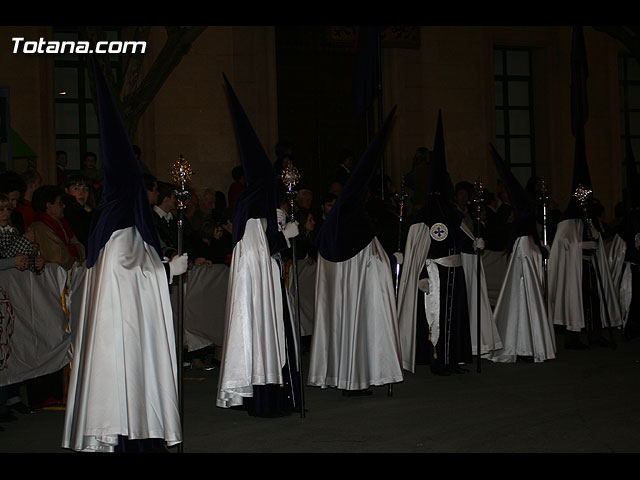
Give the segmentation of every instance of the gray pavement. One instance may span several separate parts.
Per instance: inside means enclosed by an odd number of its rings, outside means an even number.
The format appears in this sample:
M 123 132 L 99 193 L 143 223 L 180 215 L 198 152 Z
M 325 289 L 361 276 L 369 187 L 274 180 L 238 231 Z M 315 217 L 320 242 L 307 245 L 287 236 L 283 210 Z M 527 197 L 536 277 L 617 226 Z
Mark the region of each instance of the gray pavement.
M 249 417 L 246 412 L 214 407 L 219 369 L 208 371 L 186 369 L 184 383 L 184 453 L 400 453 L 500 453 L 640 452 L 640 341 L 624 341 L 616 334 L 618 345 L 616 349 L 598 347 L 580 351 L 563 349 L 563 336 L 559 334 L 557 359 L 540 364 L 518 362 L 514 364 L 497 364 L 484 360 L 479 374 L 473 364 L 469 373 L 450 377 L 433 377 L 426 366 L 419 366 L 415 374 L 406 373 L 404 382 L 395 385 L 390 397 L 386 387 L 375 387 L 371 397 L 344 397 L 335 389 L 305 388 L 306 414 L 272 419 Z M 0 453 L 73 453 L 60 447 L 64 414 L 60 409 L 43 409 L 32 415 L 18 415 L 17 421 L 0 424 L 5 429 L 0 434 Z M 179 453 L 175 447 L 169 453 Z

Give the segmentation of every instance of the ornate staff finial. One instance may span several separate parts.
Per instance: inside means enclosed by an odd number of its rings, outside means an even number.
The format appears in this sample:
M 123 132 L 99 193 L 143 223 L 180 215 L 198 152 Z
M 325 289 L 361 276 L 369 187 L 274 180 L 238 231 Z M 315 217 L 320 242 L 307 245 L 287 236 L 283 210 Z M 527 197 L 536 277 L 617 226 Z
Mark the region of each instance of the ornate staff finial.
M 295 193 L 294 188 L 298 183 L 300 181 L 301 175 L 290 159 L 288 159 L 284 168 L 281 174 L 281 178 L 283 182 L 287 188 L 287 192 L 291 209 L 290 214 L 292 220 L 294 220 L 294 199 Z
M 287 160 L 287 163 L 281 174 L 281 178 L 283 182 L 288 188 L 291 191 L 299 181 L 301 176 L 297 168 L 292 164 L 291 160 Z
M 592 191 L 585 187 L 581 184 L 579 184 L 575 191 L 573 195 L 581 204 L 583 206 L 585 206 Z
M 177 209 L 182 209 L 186 208 L 186 202 L 190 195 L 189 191 L 185 189 L 185 183 L 189 182 L 191 176 L 193 172 L 189 163 L 181 153 L 178 158 L 171 168 L 170 172 L 175 183 L 180 186 L 180 190 L 176 190 Z

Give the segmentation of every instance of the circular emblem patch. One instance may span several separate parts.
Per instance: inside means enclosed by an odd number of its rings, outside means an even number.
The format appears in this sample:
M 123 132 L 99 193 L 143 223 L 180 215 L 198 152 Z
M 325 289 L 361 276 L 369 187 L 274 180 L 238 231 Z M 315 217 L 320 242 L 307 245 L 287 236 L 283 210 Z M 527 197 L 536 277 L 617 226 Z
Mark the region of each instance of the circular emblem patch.
M 440 223 L 436 223 L 430 227 L 430 237 L 437 241 L 442 241 L 446 239 L 448 234 L 448 230 L 445 224 Z

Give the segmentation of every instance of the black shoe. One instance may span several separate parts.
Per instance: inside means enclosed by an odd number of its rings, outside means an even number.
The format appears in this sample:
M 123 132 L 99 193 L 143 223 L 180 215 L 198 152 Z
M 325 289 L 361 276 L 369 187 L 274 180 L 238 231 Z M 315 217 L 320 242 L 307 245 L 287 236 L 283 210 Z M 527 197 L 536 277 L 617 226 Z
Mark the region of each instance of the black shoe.
M 373 392 L 367 389 L 362 389 L 364 390 L 343 390 L 342 393 L 343 396 L 351 396 L 349 397 L 358 396 L 369 396 L 373 394 Z
M 19 402 L 14 404 L 8 405 L 8 408 L 17 412 L 17 413 L 24 414 L 33 414 L 36 412 L 33 409 L 21 402 Z

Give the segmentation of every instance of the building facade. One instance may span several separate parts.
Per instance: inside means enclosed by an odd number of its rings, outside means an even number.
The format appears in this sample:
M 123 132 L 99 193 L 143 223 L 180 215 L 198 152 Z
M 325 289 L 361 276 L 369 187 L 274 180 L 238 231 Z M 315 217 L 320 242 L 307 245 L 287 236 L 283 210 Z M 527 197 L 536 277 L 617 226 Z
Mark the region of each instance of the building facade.
M 396 118 L 384 156 L 384 170 L 398 188 L 418 146 L 432 148 L 438 111 L 442 111 L 448 165 L 453 181 L 481 179 L 493 191 L 497 178 L 489 147 L 495 145 L 523 183 L 534 174 L 546 180 L 552 196 L 563 209 L 570 197 L 574 144 L 571 129 L 570 92 L 571 26 L 425 26 L 387 28 L 380 52 L 380 104 L 385 115 L 397 104 Z M 356 124 L 375 132 L 377 100 L 366 120 L 355 118 L 348 103 L 352 86 L 357 27 L 209 26 L 199 35 L 143 114 L 131 141 L 143 150 L 143 161 L 158 178 L 170 180 L 169 169 L 180 153 L 192 163 L 192 185 L 198 192 L 208 187 L 226 192 L 231 180 L 231 169 L 240 162 L 222 78 L 224 72 L 234 87 L 268 153 L 274 157 L 278 139 L 292 140 L 298 165 L 315 191 L 323 187 L 318 179 L 334 166 L 340 151 L 347 146 L 359 155 L 367 143 Z M 69 169 L 78 168 L 83 151 L 99 150 L 99 139 L 86 84 L 70 81 L 79 90 L 60 96 L 70 78 L 73 59 L 56 54 L 14 52 L 17 37 L 30 40 L 62 38 L 69 33 L 50 26 L 0 26 L 0 85 L 8 91 L 11 128 L 38 154 L 34 160 L 12 159 L 16 172 L 33 163 L 48 183 L 55 180 L 55 150 L 69 151 Z M 589 119 L 586 124 L 587 157 L 596 197 L 605 205 L 607 218 L 612 216 L 615 204 L 622 199 L 624 134 L 633 136 L 636 100 L 634 80 L 640 80 L 636 60 L 624 58 L 625 48 L 609 35 L 584 26 L 589 73 L 588 84 Z M 144 54 L 143 71 L 148 71 L 168 38 L 163 27 L 151 27 Z M 129 38 L 132 28 L 113 27 L 114 39 Z M 635 154 L 640 156 L 640 143 L 633 142 Z

